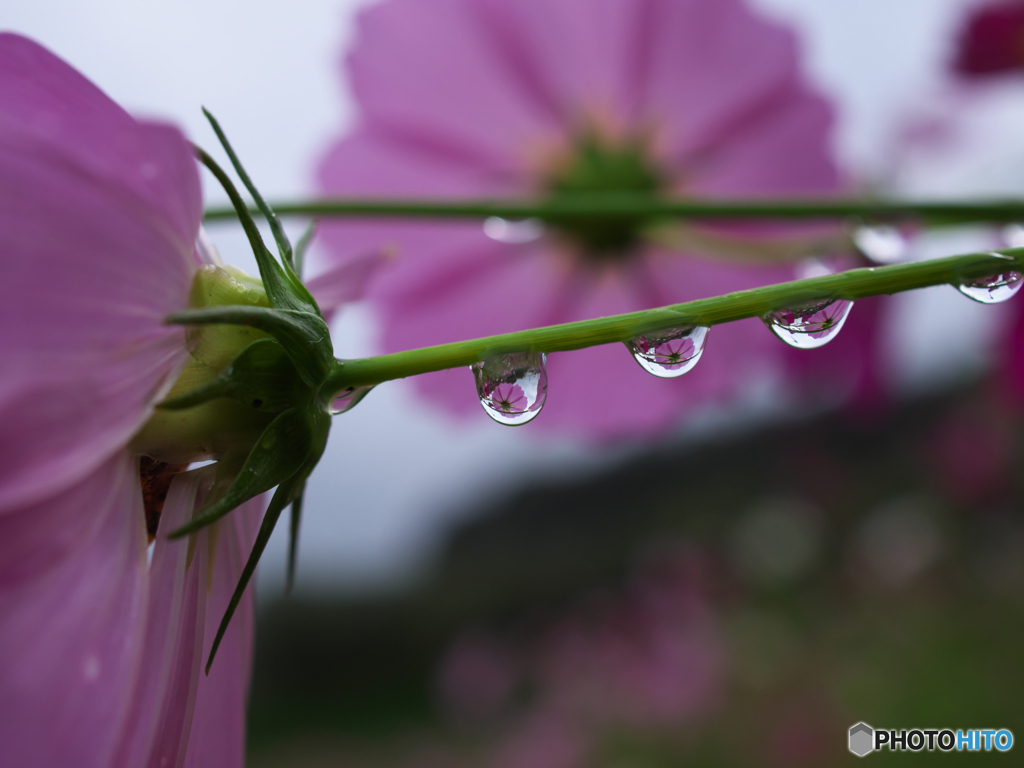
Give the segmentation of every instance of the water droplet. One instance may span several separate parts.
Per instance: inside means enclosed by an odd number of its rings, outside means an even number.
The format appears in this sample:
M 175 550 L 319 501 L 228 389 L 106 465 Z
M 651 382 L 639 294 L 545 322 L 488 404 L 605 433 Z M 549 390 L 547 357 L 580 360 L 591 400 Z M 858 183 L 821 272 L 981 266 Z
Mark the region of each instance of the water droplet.
M 836 336 L 846 320 L 853 305 L 852 301 L 840 299 L 831 300 L 778 310 L 765 315 L 762 319 L 778 337 L 791 346 L 799 348 L 810 349 L 822 346 Z
M 510 220 L 499 217 L 488 217 L 483 224 L 484 233 L 490 238 L 496 241 L 509 244 L 520 244 L 532 242 L 543 236 L 544 232 L 544 224 L 542 220 L 535 218 L 529 218 L 521 220 Z
M 692 370 L 702 356 L 710 328 L 705 326 L 692 326 L 665 329 L 649 334 L 632 338 L 626 344 L 641 367 L 653 375 L 663 378 L 676 378 Z
M 330 412 L 333 415 L 337 415 L 347 412 L 357 405 L 374 387 L 350 387 L 337 394 L 332 402 Z
M 1000 231 L 1000 237 L 1007 247 L 1024 247 L 1024 225 L 1017 223 L 1011 223 L 1004 226 Z
M 508 425 L 521 425 L 533 420 L 539 413 L 545 402 L 547 384 L 546 355 L 542 353 L 510 353 L 490 357 L 471 366 L 475 379 L 478 396 L 486 413 L 497 422 Z
M 900 261 L 905 255 L 907 248 L 907 241 L 898 228 L 890 225 L 879 225 L 869 226 L 865 225 L 856 228 L 852 235 L 853 242 L 865 257 L 878 264 L 890 264 Z
M 961 293 L 979 302 L 989 304 L 1002 302 L 1011 298 L 1021 289 L 1024 273 L 1013 270 L 967 281 L 957 287 Z

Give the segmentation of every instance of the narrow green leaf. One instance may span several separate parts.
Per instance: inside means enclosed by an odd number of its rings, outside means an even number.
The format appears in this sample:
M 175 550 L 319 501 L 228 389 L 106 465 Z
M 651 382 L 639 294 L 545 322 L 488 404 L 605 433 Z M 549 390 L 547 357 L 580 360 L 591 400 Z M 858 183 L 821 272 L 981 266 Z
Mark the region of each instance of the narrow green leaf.
M 304 482 L 291 504 L 290 517 L 290 531 L 286 586 L 286 594 L 290 594 L 294 584 L 297 556 L 297 548 L 305 488 Z
M 318 228 L 318 222 L 312 219 L 296 244 L 294 258 L 294 268 L 297 275 L 301 278 L 304 270 L 305 254 Z
M 229 624 L 271 536 L 274 528 L 283 510 L 294 497 L 304 481 L 304 479 L 283 483 L 274 494 L 266 512 L 252 550 L 243 570 L 238 583 L 219 626 L 204 670 L 208 675 L 217 651 Z
M 218 520 L 243 503 L 268 490 L 289 480 L 300 470 L 310 457 L 313 449 L 314 427 L 308 414 L 290 408 L 278 415 L 266 428 L 246 458 L 241 470 L 224 495 L 202 510 L 189 522 L 168 534 L 173 539 L 190 534 Z
M 298 295 L 312 306 L 319 315 L 319 309 L 314 299 L 299 279 L 299 272 L 295 267 L 291 245 L 284 231 L 279 219 L 257 190 L 218 122 L 208 110 L 203 107 L 203 112 L 210 123 L 239 177 L 256 202 L 258 208 L 267 220 L 278 247 L 289 280 Z
M 272 307 L 309 312 L 319 316 L 319 310 L 303 285 L 301 294 L 296 293 L 296 286 L 267 248 L 251 215 L 233 183 L 212 157 L 201 148 L 194 145 L 194 149 L 199 159 L 215 176 L 228 195 L 250 242 L 259 268 L 261 278 Z

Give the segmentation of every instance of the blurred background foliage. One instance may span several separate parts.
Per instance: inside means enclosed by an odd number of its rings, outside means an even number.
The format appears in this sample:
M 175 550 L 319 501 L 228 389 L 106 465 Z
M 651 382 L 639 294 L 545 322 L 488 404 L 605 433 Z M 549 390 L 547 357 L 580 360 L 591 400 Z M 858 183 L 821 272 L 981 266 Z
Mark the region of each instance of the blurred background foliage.
M 511 766 L 834 765 L 857 759 L 846 752 L 846 729 L 860 719 L 878 727 L 1006 727 L 1024 734 L 1024 715 L 1016 703 L 1024 677 L 1018 639 L 1024 627 L 1024 521 L 1021 517 L 1021 434 L 1017 416 L 994 378 L 982 378 L 941 394 L 774 423 L 651 448 L 592 476 L 534 484 L 487 500 L 449 538 L 427 579 L 401 595 L 350 601 L 312 596 L 266 603 L 260 619 L 251 715 L 252 766 Z M 924 756 L 884 753 L 870 758 L 884 765 Z

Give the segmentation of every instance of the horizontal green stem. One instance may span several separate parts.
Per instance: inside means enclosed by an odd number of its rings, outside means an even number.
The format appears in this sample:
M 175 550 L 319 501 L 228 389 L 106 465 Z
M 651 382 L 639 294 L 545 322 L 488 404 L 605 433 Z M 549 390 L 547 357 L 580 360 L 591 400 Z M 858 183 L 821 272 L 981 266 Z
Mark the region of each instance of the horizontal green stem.
M 512 219 L 526 218 L 555 219 L 618 216 L 653 218 L 733 219 L 808 219 L 829 220 L 855 216 L 870 222 L 912 219 L 934 224 L 1024 221 L 1024 200 L 1011 200 L 968 203 L 879 201 L 875 200 L 698 200 L 663 198 L 640 194 L 616 193 L 578 194 L 546 199 L 498 200 L 325 199 L 273 203 L 271 207 L 278 215 L 316 217 L 484 218 L 494 216 Z M 224 207 L 206 210 L 206 221 L 237 218 L 234 209 Z
M 326 391 L 339 392 L 349 387 L 371 386 L 386 381 L 429 372 L 465 366 L 499 353 L 530 351 L 550 353 L 624 341 L 639 335 L 677 326 L 714 325 L 752 317 L 761 317 L 772 311 L 830 299 L 854 300 L 874 295 L 889 294 L 940 284 L 959 284 L 966 280 L 1013 270 L 1024 271 L 1024 247 L 995 252 L 975 253 L 907 264 L 850 270 L 842 273 L 779 284 L 643 311 L 534 329 L 362 359 L 336 361 L 328 377 Z

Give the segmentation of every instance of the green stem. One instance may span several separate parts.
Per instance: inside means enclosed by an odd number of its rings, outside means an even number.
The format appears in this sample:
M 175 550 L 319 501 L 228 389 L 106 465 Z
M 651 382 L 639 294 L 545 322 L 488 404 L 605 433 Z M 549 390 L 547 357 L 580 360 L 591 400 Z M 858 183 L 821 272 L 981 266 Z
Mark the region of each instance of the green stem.
M 739 200 L 725 201 L 674 199 L 631 193 L 576 194 L 541 200 L 475 200 L 327 199 L 273 203 L 271 208 L 280 216 L 341 217 L 483 218 L 493 216 L 512 219 L 529 218 L 553 219 L 628 216 L 652 218 L 739 219 L 813 219 L 828 220 L 856 217 L 869 221 L 918 220 L 933 224 L 1024 221 L 1024 201 L 1012 200 L 969 203 L 878 201 L 874 200 Z M 236 219 L 235 209 L 223 207 L 206 210 L 205 220 Z
M 470 365 L 495 354 L 521 351 L 556 352 L 625 341 L 636 336 L 671 327 L 699 325 L 709 326 L 752 317 L 761 317 L 772 311 L 830 299 L 854 300 L 870 296 L 893 293 L 941 284 L 953 284 L 1011 270 L 1024 271 L 1024 247 L 995 252 L 975 253 L 908 264 L 850 270 L 842 273 L 773 285 L 660 308 L 534 329 L 362 359 L 335 361 L 325 385 L 325 391 L 339 392 L 349 387 L 362 387 L 419 374 Z

